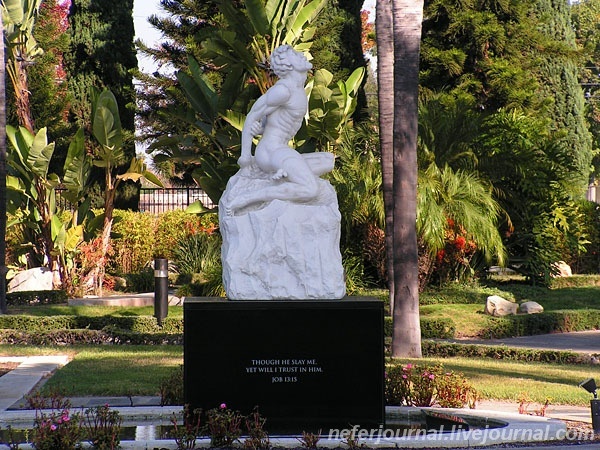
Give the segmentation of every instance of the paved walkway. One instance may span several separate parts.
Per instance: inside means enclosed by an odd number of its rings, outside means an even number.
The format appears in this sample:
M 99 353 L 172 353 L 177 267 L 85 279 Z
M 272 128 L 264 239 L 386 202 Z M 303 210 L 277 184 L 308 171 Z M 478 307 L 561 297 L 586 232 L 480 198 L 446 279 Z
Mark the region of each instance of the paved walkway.
M 600 330 L 587 331 L 538 335 L 498 339 L 452 339 L 446 341 L 464 344 L 497 345 L 504 345 L 510 347 L 553 350 L 562 350 L 595 355 L 600 355 Z

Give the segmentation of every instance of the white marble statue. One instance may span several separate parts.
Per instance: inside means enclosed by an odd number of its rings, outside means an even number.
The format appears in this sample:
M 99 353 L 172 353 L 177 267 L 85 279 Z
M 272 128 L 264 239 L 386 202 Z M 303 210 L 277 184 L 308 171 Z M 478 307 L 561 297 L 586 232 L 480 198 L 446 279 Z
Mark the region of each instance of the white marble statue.
M 300 154 L 288 144 L 300 128 L 307 112 L 307 97 L 304 89 L 307 73 L 312 67 L 304 55 L 285 45 L 275 49 L 271 58 L 271 67 L 279 79 L 252 107 L 247 116 L 242 133 L 241 155 L 238 161 L 241 170 L 231 178 L 219 204 L 221 232 L 223 236 L 223 279 L 227 296 L 231 299 L 325 299 L 340 298 L 345 295 L 345 286 L 339 246 L 340 220 L 336 194 L 329 182 L 319 177 L 334 168 L 334 155 L 326 152 Z M 253 138 L 260 135 L 260 139 L 252 156 Z

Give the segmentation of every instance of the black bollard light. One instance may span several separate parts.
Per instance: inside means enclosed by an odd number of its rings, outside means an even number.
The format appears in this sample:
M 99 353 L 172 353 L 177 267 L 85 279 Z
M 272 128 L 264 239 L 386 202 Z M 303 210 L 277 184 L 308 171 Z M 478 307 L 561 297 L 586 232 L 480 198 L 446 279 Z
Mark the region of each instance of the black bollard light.
M 595 380 L 592 377 L 580 383 L 579 386 L 583 388 L 590 393 L 595 397 L 590 401 L 591 411 L 592 426 L 594 433 L 600 433 L 600 401 L 597 395 L 597 388 Z
M 157 319 L 158 325 L 162 327 L 163 319 L 167 317 L 168 313 L 168 259 L 162 258 L 156 258 L 154 261 L 154 277 L 155 281 L 154 304 L 154 315 Z

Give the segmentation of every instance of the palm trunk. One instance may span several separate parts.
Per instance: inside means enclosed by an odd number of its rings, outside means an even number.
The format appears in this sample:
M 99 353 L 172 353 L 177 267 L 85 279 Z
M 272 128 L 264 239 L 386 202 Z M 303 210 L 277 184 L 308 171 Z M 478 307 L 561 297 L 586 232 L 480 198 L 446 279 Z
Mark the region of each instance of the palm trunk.
M 391 0 L 377 0 L 376 9 L 377 63 L 378 95 L 379 129 L 384 202 L 385 208 L 385 226 L 386 260 L 390 305 L 390 311 L 393 311 L 394 298 L 393 241 L 393 152 L 394 96 L 389 94 L 394 93 L 394 58 L 393 35 L 392 5 Z
M 5 68 L 4 45 L 0 49 L 0 313 L 7 314 L 6 285 L 6 275 L 7 271 L 6 262 L 6 225 L 7 221 L 6 210 L 6 177 L 7 173 L 6 160 L 6 106 L 5 99 L 6 95 L 5 88 Z M 2 16 L 0 13 L 0 30 L 4 30 L 4 26 L 2 20 Z
M 392 357 L 421 357 L 421 335 L 419 313 L 418 253 L 416 228 L 417 180 L 418 90 L 420 42 L 423 10 L 423 0 L 393 0 L 394 70 L 394 112 L 393 191 L 395 202 L 393 215 L 394 269 L 394 293 Z

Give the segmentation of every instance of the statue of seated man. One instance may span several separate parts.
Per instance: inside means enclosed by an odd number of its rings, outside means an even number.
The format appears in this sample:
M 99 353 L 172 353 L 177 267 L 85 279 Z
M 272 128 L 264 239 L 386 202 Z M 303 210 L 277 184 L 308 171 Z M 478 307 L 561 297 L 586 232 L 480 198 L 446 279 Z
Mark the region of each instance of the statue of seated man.
M 270 175 L 272 179 L 283 181 L 256 191 L 242 193 L 231 199 L 227 209 L 227 214 L 232 215 L 238 210 L 253 203 L 270 201 L 275 199 L 303 203 L 316 199 L 319 193 L 317 177 L 334 169 L 334 154 L 326 152 L 301 154 L 289 146 L 289 142 L 299 130 L 307 112 L 308 102 L 304 87 L 308 71 L 312 69 L 312 65 L 302 53 L 295 51 L 290 45 L 282 45 L 274 50 L 271 57 L 271 69 L 280 78 L 270 89 L 255 102 L 247 116 L 242 132 L 241 153 L 238 163 L 242 170 L 252 165 Z M 251 152 L 253 137 L 263 134 L 256 147 L 254 157 Z

